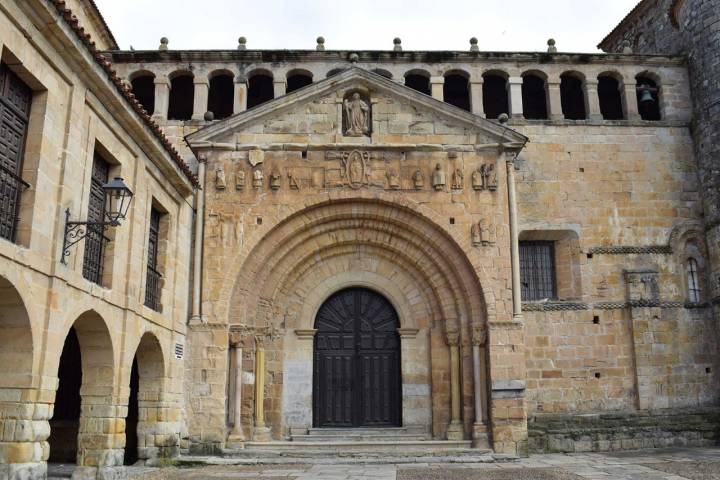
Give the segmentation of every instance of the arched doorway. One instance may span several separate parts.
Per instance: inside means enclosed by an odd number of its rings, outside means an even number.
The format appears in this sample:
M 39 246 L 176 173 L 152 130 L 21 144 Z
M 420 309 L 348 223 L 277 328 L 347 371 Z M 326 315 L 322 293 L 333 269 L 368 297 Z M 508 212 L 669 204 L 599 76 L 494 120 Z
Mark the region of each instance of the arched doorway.
M 325 301 L 318 311 L 315 322 L 313 393 L 314 417 L 314 427 L 392 427 L 401 425 L 401 379 L 400 338 L 398 333 L 399 321 L 397 313 L 389 301 L 380 294 L 366 288 L 348 288 L 335 293 Z

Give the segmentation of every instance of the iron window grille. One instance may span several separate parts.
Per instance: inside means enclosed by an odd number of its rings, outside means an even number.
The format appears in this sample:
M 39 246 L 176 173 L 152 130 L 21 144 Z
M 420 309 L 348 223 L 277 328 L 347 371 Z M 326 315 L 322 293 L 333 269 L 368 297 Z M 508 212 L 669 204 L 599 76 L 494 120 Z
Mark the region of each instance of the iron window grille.
M 521 298 L 525 301 L 534 301 L 546 299 L 555 299 L 557 295 L 556 288 L 555 259 L 555 253 L 554 242 L 550 241 L 525 241 L 520 243 Z
M 697 261 L 693 258 L 689 258 L 687 262 L 687 268 L 688 294 L 688 300 L 693 303 L 699 303 L 701 299 L 701 291 L 699 283 L 698 268 Z
M 102 186 L 108 182 L 110 165 L 96 152 L 94 156 L 91 181 L 90 196 L 87 219 L 89 223 L 86 230 L 84 260 L 83 265 L 83 276 L 88 280 L 100 285 L 102 281 L 106 244 L 111 240 L 105 235 L 106 227 L 103 223 L 105 219 L 106 195 Z
M 31 186 L 20 177 L 22 161 L 26 140 L 32 94 L 31 89 L 13 72 L 4 63 L 0 63 L 0 237 L 15 242 L 19 213 L 20 195 L 23 190 Z
M 159 243 L 159 238 L 161 213 L 153 207 L 151 210 L 147 261 L 147 269 L 145 295 L 145 305 L 156 311 L 161 311 L 162 274 L 157 270 Z

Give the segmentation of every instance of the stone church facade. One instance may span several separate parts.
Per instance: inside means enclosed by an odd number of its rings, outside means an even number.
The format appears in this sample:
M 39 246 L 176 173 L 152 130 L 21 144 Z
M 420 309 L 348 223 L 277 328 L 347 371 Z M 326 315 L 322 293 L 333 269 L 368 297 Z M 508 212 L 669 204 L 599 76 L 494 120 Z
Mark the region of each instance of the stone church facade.
M 473 38 L 465 51 L 404 51 L 399 38 L 389 51 L 327 51 L 322 37 L 313 51 L 250 50 L 244 37 L 232 50 L 172 50 L 165 38 L 156 51 L 121 51 L 92 0 L 11 0 L 0 7 L 0 193 L 0 478 L 45 478 L 47 462 L 76 461 L 75 478 L 120 478 L 126 464 L 189 452 L 222 453 L 298 444 L 328 432 L 394 431 L 399 439 L 438 448 L 487 449 L 520 456 L 530 451 L 591 451 L 718 443 L 718 298 L 717 191 L 717 37 L 708 25 L 718 25 L 717 0 L 643 0 L 600 45 L 606 54 L 559 53 L 553 40 L 542 53 L 483 52 Z M 127 215 L 115 224 L 102 223 L 113 201 L 102 188 L 119 176 L 134 194 Z

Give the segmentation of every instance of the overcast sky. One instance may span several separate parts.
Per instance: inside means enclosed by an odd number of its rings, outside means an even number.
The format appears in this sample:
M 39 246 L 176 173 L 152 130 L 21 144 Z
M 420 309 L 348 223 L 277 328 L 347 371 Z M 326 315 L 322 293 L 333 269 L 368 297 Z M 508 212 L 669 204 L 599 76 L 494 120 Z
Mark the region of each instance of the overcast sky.
M 358 1 L 338 0 L 307 0 L 303 1 L 263 0 L 95 0 L 122 48 L 157 49 L 160 36 L 168 36 L 170 49 L 231 49 L 237 47 L 237 38 L 242 35 L 248 38 L 248 49 L 314 49 L 316 36 L 325 36 L 327 49 L 392 49 L 394 36 L 400 37 L 405 50 L 463 50 L 469 48 L 469 37 L 478 37 L 480 50 L 497 51 L 545 51 L 547 38 L 554 37 L 561 52 L 597 52 L 596 44 L 634 7 L 638 0 L 371 0 Z

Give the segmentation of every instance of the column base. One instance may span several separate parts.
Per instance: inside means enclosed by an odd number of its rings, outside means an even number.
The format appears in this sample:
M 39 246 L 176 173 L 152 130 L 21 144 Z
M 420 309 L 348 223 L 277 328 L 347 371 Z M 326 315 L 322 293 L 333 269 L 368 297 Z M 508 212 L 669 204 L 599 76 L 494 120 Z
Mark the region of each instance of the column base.
M 487 426 L 484 424 L 477 424 L 477 423 L 473 425 L 472 440 L 472 448 L 479 449 L 490 449 L 489 436 L 487 430 Z
M 447 431 L 447 440 L 455 441 L 464 440 L 464 430 L 462 422 L 458 421 L 452 421 L 449 425 Z
M 268 442 L 272 440 L 271 434 L 271 430 L 267 427 L 254 427 L 253 432 L 253 441 L 260 442 Z
M 205 318 L 203 316 L 199 315 L 192 315 L 189 320 L 188 325 L 194 326 L 199 325 L 203 325 L 207 323 Z
M 226 442 L 226 447 L 230 448 L 239 449 L 245 449 L 244 441 L 245 443 L 245 438 L 242 431 L 232 431 L 229 435 Z

